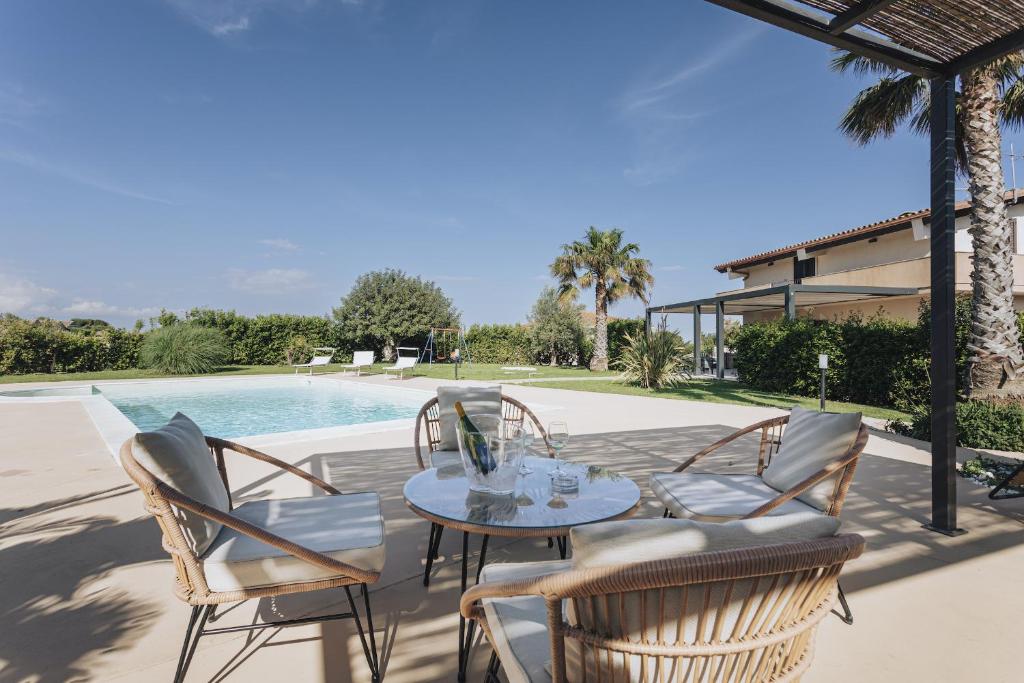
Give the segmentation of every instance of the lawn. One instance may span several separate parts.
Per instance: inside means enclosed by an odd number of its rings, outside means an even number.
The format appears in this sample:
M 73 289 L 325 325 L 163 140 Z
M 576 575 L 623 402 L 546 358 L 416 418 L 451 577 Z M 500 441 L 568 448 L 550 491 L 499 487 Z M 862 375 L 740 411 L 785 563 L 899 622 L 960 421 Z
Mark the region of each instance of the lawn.
M 532 387 L 549 388 L 643 396 L 744 405 L 790 408 L 794 405 L 816 409 L 820 406 L 818 399 L 766 392 L 753 389 L 739 382 L 694 379 L 672 388 L 659 390 L 649 390 L 612 380 L 603 381 L 569 382 L 554 381 L 534 383 Z M 908 419 L 907 415 L 897 410 L 857 404 L 828 401 L 826 405 L 827 410 L 837 412 L 862 412 L 865 416 L 889 420 L 900 418 Z
M 85 382 L 97 380 L 140 379 L 174 377 L 154 370 L 138 369 L 128 369 L 75 373 L 60 373 L 56 374 L 40 373 L 17 375 L 0 375 L 0 384 L 12 383 L 68 381 Z M 504 372 L 499 364 L 475 364 L 464 364 L 459 367 L 459 378 L 464 379 L 489 380 L 520 379 L 527 378 L 528 372 Z M 268 366 L 230 366 L 222 368 L 208 376 L 264 375 L 293 374 L 294 370 L 287 366 L 272 365 Z M 592 373 L 586 368 L 572 367 L 554 367 L 535 365 L 537 372 L 531 375 L 537 378 L 551 378 L 615 376 L 616 372 Z M 412 375 L 443 379 L 454 378 L 454 366 L 447 364 L 424 364 L 416 367 Z M 317 374 L 343 371 L 340 363 L 316 368 Z M 372 373 L 379 373 L 389 364 L 375 364 Z

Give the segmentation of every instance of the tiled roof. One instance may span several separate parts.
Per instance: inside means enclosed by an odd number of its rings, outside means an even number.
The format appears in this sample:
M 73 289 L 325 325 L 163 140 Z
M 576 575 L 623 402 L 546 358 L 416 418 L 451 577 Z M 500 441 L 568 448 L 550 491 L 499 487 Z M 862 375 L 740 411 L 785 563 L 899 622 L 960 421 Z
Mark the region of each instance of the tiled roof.
M 921 219 L 928 221 L 930 217 L 930 209 L 924 209 L 905 213 L 898 216 L 874 223 L 842 231 L 731 261 L 714 266 L 715 270 L 723 273 L 739 267 L 753 265 L 785 256 L 794 255 L 798 249 L 815 248 L 838 242 L 845 242 L 870 238 L 879 234 L 910 228 L 914 220 Z M 956 203 L 957 215 L 967 212 L 970 208 L 970 201 Z M 1007 202 L 1014 202 L 1013 192 L 1009 190 L 1004 197 Z M 1024 190 L 1018 190 L 1018 203 L 1024 202 Z

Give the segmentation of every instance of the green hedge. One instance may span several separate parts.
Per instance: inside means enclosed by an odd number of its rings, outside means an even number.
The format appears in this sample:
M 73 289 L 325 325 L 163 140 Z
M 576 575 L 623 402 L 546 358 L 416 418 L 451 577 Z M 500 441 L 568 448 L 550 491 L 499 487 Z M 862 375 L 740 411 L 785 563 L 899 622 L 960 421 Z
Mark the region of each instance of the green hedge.
M 1007 451 L 1020 452 L 1024 451 L 1024 405 L 1010 401 L 1003 402 L 966 400 L 958 402 L 956 410 L 957 415 L 958 445 L 968 447 L 976 447 Z M 909 424 L 902 421 L 895 421 L 892 425 L 893 430 L 901 434 L 928 441 L 931 437 L 931 416 L 928 406 L 920 406 L 914 410 Z
M 111 327 L 92 332 L 69 331 L 59 322 L 43 318 L 31 322 L 10 315 L 0 318 L 0 374 L 13 374 L 94 371 L 108 369 L 124 369 L 137 366 L 143 335 Z
M 466 339 L 473 362 L 484 363 L 524 364 L 534 362 L 529 328 L 524 325 L 497 324 L 493 325 L 472 325 L 466 333 Z
M 251 365 L 263 365 L 284 364 L 291 360 L 295 362 L 303 362 L 309 358 L 300 358 L 313 347 L 328 346 L 339 348 L 335 360 L 346 360 L 351 354 L 351 350 L 342 344 L 338 326 L 326 317 L 279 314 L 258 315 L 252 318 L 240 315 L 235 312 L 209 309 L 193 309 L 185 316 L 188 323 L 220 330 L 229 341 L 231 354 L 230 362 L 234 364 Z M 287 358 L 289 350 L 297 351 L 292 359 Z

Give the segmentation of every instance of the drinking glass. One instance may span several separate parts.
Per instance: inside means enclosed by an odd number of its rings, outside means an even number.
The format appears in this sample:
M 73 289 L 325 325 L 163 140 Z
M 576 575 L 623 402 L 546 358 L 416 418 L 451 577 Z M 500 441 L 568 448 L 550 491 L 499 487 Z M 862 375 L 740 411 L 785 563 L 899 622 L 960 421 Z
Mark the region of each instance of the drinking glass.
M 560 454 L 562 449 L 568 444 L 569 438 L 569 433 L 567 423 L 562 421 L 554 421 L 549 424 L 548 431 L 548 442 L 555 451 L 555 457 L 556 465 L 553 471 L 550 476 L 557 477 L 562 475 Z
M 532 452 L 531 449 L 535 439 L 535 434 L 532 425 L 525 419 L 522 426 L 523 445 L 524 450 L 519 471 L 519 475 L 526 476 L 533 473 L 533 470 L 526 465 L 525 457 Z

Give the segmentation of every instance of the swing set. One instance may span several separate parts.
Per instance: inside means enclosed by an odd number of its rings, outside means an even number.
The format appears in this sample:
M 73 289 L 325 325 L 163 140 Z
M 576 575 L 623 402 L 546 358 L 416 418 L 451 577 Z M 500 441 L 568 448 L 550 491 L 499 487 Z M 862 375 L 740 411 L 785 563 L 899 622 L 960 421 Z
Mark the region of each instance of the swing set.
M 471 363 L 471 357 L 469 347 L 462 328 L 438 328 L 432 327 L 419 358 L 420 363 L 426 362 L 430 364 L 446 362 L 461 363 Z

